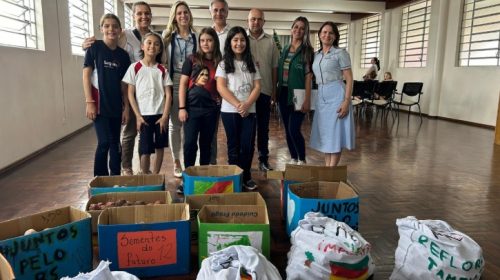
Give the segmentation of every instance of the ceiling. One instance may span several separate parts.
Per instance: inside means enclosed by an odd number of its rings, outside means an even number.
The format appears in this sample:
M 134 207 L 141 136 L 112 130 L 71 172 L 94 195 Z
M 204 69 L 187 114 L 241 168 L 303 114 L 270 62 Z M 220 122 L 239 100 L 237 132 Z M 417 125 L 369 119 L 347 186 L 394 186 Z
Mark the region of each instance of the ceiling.
M 380 13 L 387 9 L 395 8 L 411 1 L 411 0 L 314 0 L 308 1 L 304 0 L 228 0 L 229 8 L 228 23 L 232 26 L 247 26 L 246 19 L 250 8 L 261 8 L 265 13 L 266 22 L 264 28 L 267 33 L 272 33 L 273 29 L 280 35 L 290 35 L 291 24 L 296 17 L 301 16 L 307 17 L 310 22 L 310 28 L 312 32 L 317 31 L 323 22 L 328 21 L 332 21 L 338 24 L 345 24 L 353 20 L 359 19 L 370 15 Z M 171 5 L 176 2 L 171 0 L 146 0 L 152 6 L 153 19 L 152 23 L 154 30 L 163 30 L 167 23 Z M 208 7 L 211 0 L 189 0 L 185 1 L 190 5 L 194 20 L 194 24 L 196 28 L 208 26 L 212 26 L 212 22 Z M 135 0 L 121 0 L 126 4 L 131 6 Z

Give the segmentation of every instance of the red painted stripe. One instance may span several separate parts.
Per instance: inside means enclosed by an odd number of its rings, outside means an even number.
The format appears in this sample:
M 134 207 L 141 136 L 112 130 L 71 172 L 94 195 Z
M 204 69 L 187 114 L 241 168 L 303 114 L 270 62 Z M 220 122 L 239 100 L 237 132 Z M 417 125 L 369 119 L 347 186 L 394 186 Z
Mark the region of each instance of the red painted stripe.
M 167 71 L 165 67 L 163 65 L 159 64 L 157 64 L 158 69 L 162 72 L 162 80 L 165 78 L 166 72 Z
M 139 60 L 139 62 L 137 62 L 134 68 L 134 71 L 137 76 L 138 71 L 142 68 L 142 64 Z

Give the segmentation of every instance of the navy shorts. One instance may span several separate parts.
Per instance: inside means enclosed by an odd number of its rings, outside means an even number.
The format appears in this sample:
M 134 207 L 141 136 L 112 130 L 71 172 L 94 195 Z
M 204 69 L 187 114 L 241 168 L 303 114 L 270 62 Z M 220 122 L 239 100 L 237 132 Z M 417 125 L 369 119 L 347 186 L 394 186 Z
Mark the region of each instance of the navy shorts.
M 160 125 L 155 123 L 161 118 L 162 115 L 153 115 L 151 116 L 143 116 L 144 120 L 149 125 L 142 125 L 140 132 L 139 147 L 139 154 L 143 155 L 155 153 L 155 149 L 162 149 L 168 146 L 168 132 L 161 132 Z M 168 121 L 167 123 L 167 130 L 168 128 Z

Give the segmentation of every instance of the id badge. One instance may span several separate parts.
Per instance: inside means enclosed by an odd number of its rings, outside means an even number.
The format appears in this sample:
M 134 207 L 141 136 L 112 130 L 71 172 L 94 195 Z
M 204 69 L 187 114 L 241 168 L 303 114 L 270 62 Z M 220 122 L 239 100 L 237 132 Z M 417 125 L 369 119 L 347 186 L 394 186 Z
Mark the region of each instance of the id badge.
M 179 62 L 177 62 L 177 69 L 182 69 L 183 65 L 183 62 L 181 61 Z

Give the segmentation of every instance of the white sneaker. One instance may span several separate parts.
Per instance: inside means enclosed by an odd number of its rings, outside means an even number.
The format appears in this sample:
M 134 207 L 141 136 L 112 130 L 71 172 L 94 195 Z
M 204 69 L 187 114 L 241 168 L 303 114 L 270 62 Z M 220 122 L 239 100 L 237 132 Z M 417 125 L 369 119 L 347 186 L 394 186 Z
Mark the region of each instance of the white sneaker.
M 306 161 L 304 160 L 305 161 L 299 160 L 298 160 L 296 164 L 299 165 L 306 165 Z
M 297 160 L 296 159 L 292 159 L 287 163 L 290 164 L 297 165 Z

